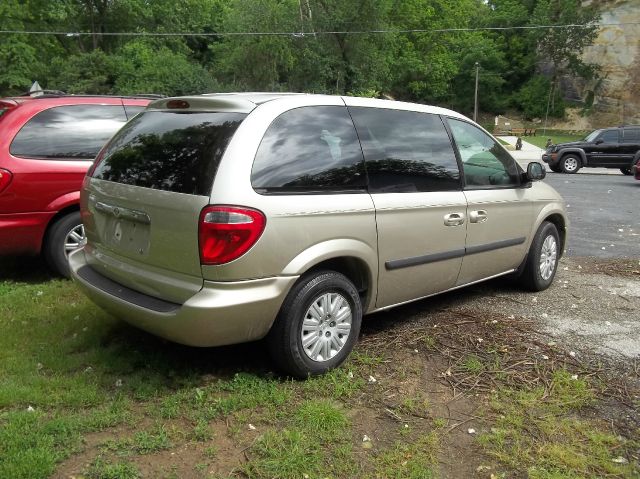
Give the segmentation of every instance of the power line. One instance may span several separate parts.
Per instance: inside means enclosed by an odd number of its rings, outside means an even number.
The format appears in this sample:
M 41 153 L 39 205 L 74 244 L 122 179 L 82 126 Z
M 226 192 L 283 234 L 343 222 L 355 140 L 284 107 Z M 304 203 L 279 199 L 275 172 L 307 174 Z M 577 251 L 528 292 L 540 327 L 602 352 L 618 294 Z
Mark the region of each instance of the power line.
M 377 34 L 433 33 L 491 31 L 526 30 L 567 28 L 582 28 L 605 27 L 632 25 L 640 25 L 640 22 L 623 22 L 619 23 L 600 23 L 578 24 L 548 25 L 515 26 L 503 27 L 473 27 L 430 29 L 405 29 L 391 30 L 387 29 L 371 30 L 339 31 L 317 31 L 312 33 L 298 32 L 228 32 L 206 33 L 182 32 L 78 32 L 22 30 L 0 30 L 0 34 L 49 35 L 56 35 L 72 37 L 89 36 L 111 36 L 150 37 L 221 37 L 244 36 L 284 36 L 303 37 L 307 36 L 339 34 L 350 35 Z

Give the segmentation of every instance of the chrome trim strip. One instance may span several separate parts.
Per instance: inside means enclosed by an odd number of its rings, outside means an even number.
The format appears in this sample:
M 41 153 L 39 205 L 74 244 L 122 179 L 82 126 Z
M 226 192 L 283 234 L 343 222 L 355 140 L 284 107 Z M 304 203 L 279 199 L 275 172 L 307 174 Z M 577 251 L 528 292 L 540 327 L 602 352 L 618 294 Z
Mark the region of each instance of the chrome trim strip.
M 95 202 L 95 209 L 106 214 L 109 214 L 117 218 L 121 218 L 144 224 L 150 224 L 151 222 L 150 217 L 146 213 L 139 211 L 123 207 L 111 205 L 103 202 Z

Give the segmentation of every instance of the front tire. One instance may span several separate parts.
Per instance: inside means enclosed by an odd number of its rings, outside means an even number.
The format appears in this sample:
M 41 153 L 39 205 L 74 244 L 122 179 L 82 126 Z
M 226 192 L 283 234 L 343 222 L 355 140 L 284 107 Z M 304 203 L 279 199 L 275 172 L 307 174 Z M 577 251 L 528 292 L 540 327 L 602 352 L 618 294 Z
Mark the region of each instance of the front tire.
M 85 237 L 84 228 L 81 219 L 80 212 L 76 211 L 63 216 L 54 222 L 50 227 L 45 238 L 43 249 L 43 254 L 48 265 L 54 272 L 66 278 L 70 278 L 70 271 L 68 261 L 68 254 L 83 245 Z
M 551 222 L 545 221 L 541 225 L 535 235 L 530 248 L 520 280 L 523 287 L 528 290 L 536 292 L 547 289 L 552 283 L 556 273 L 558 264 L 560 243 L 558 231 L 555 225 Z
M 580 158 L 572 154 L 567 155 L 563 156 L 560 162 L 560 167 L 563 172 L 569 174 L 574 174 L 578 172 L 581 166 L 581 162 Z
M 358 292 L 352 282 L 343 275 L 334 271 L 320 271 L 303 276 L 294 286 L 287 296 L 266 341 L 273 360 L 284 373 L 300 378 L 322 374 L 340 365 L 347 357 L 353 348 L 359 334 L 362 316 L 362 308 Z

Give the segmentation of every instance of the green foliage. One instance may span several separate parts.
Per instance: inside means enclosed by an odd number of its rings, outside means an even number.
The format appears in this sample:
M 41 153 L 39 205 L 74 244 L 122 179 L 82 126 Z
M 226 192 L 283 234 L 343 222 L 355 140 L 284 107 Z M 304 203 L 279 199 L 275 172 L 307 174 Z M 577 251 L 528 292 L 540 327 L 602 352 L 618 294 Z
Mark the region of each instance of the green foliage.
M 473 111 L 476 62 L 480 64 L 479 85 L 479 108 L 485 112 L 502 113 L 509 106 L 521 107 L 528 116 L 540 116 L 543 81 L 534 76 L 537 67 L 554 80 L 559 72 L 568 71 L 588 78 L 595 73 L 594 67 L 579 60 L 582 50 L 594 40 L 598 27 L 579 29 L 468 31 L 469 27 L 524 27 L 537 24 L 590 23 L 600 18 L 596 1 L 587 7 L 577 0 L 361 0 L 352 3 L 338 0 L 186 0 L 182 2 L 133 0 L 98 1 L 34 0 L 7 0 L 0 5 L 0 28 L 10 30 L 49 30 L 90 32 L 82 36 L 3 34 L 0 52 L 0 95 L 25 91 L 36 78 L 44 87 L 75 93 L 108 94 L 157 93 L 175 95 L 233 90 L 298 91 L 359 95 L 375 97 L 389 95 L 402 100 L 423 102 L 447 106 L 469 114 Z M 100 35 L 112 32 L 199 32 L 211 34 L 222 31 L 228 35 L 145 37 Z M 553 97 L 552 115 L 561 116 L 565 105 Z M 452 28 L 451 32 L 419 32 Z M 264 32 L 289 33 L 266 36 Z M 253 35 L 232 35 L 244 32 Z
M 560 93 L 557 89 L 552 90 L 551 81 L 546 77 L 539 75 L 535 75 L 527 82 L 513 95 L 512 100 L 515 105 L 522 110 L 526 118 L 530 119 L 537 118 L 544 118 L 547 110 L 547 105 L 549 105 L 549 117 L 562 117 L 564 113 L 565 104 Z
M 495 427 L 480 436 L 480 441 L 489 454 L 510 467 L 528 471 L 526 476 L 537 479 L 609 477 L 633 477 L 634 464 L 617 464 L 612 459 L 619 456 L 628 456 L 637 444 L 614 434 L 598 423 L 576 418 L 575 412 L 594 403 L 595 398 L 587 380 L 573 376 L 567 370 L 554 372 L 550 387 L 516 390 L 503 390 L 495 392 L 490 406 L 496 417 Z

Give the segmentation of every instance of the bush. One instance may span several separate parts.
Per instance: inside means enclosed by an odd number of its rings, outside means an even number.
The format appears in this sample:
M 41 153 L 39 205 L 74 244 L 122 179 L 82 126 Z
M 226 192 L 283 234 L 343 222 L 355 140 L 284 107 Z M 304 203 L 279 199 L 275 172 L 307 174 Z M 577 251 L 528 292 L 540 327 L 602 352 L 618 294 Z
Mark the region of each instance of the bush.
M 544 118 L 547 110 L 547 104 L 549 101 L 549 116 L 559 118 L 564 116 L 565 107 L 565 103 L 560 93 L 556 87 L 553 97 L 549 100 L 549 94 L 551 86 L 551 82 L 545 77 L 541 75 L 534 75 L 528 82 L 523 85 L 519 91 L 513 94 L 512 101 L 516 107 L 522 110 L 523 114 L 527 119 L 540 118 Z

